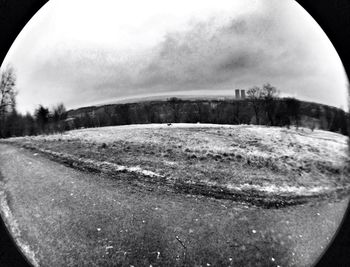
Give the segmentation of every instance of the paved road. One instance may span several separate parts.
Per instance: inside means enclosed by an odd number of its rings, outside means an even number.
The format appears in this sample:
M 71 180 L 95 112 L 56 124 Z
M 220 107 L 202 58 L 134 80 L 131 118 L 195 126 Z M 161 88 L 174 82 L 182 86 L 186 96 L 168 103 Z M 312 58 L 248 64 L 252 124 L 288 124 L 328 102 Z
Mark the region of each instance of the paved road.
M 46 266 L 191 266 L 196 264 L 206 266 L 224 265 L 229 266 L 307 266 L 314 262 L 329 242 L 337 228 L 348 203 L 348 199 L 308 204 L 280 209 L 265 209 L 226 200 L 219 200 L 196 196 L 178 194 L 156 190 L 152 191 L 100 175 L 80 172 L 51 161 L 36 153 L 0 143 L 0 194 L 1 214 L 20 247 L 35 265 Z

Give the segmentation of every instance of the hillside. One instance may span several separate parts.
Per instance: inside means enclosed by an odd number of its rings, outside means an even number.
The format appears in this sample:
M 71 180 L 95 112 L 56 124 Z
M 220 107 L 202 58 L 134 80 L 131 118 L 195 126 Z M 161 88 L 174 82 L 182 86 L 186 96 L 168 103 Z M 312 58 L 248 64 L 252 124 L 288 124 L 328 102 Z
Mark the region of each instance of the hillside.
M 151 124 L 149 125 L 135 125 L 75 130 L 60 134 L 45 136 L 14 138 L 7 141 L 45 154 L 58 161 L 75 168 L 114 175 L 121 172 L 131 173 L 132 181 L 140 185 L 154 184 L 173 190 L 222 198 L 238 199 L 265 206 L 285 205 L 303 202 L 309 197 L 328 196 L 338 191 L 343 192 L 349 185 L 349 157 L 347 153 L 347 137 L 321 130 L 312 131 L 304 128 L 298 130 L 273 127 L 240 125 L 182 124 Z
M 257 120 L 251 100 L 246 99 L 242 100 L 224 99 L 188 99 L 168 98 L 170 99 L 143 101 L 139 102 L 86 107 L 68 111 L 68 118 L 74 118 L 74 124 L 72 121 L 68 128 L 72 129 L 84 127 L 93 127 L 134 124 L 155 123 L 195 123 L 234 124 L 257 124 Z M 296 124 L 296 117 L 298 117 L 300 126 L 337 132 L 347 135 L 348 131 L 347 122 L 349 115 L 340 109 L 316 103 L 301 101 L 297 100 L 299 107 L 297 111 L 291 112 L 286 99 L 278 99 L 274 104 L 273 111 L 273 126 L 286 126 Z M 259 116 L 259 124 L 266 125 L 271 124 L 267 117 L 263 107 L 263 103 L 259 103 L 260 107 Z

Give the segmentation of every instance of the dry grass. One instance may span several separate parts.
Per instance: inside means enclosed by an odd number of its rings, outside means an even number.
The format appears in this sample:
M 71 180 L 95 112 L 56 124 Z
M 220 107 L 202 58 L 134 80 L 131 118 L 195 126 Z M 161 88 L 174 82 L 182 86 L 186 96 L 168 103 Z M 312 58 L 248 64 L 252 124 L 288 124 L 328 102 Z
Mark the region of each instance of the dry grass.
M 347 187 L 349 183 L 349 157 L 347 153 L 347 137 L 334 133 L 318 130 L 312 131 L 305 129 L 289 129 L 274 127 L 253 126 L 241 125 L 237 126 L 221 125 L 189 124 L 157 125 L 153 124 L 110 127 L 76 130 L 61 134 L 34 137 L 14 138 L 8 141 L 31 148 L 36 148 L 57 153 L 83 161 L 93 161 L 97 164 L 112 164 L 129 168 L 135 168 L 146 170 L 163 177 L 168 181 L 213 186 L 234 190 L 241 190 L 246 189 L 273 194 L 296 194 L 305 195 L 322 192 L 337 188 Z

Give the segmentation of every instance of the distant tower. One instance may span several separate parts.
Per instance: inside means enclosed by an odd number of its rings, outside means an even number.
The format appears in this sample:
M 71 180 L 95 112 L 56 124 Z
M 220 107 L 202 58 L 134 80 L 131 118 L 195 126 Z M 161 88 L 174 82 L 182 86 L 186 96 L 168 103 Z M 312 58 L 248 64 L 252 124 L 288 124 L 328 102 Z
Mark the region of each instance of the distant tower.
M 241 90 L 241 99 L 245 99 L 245 90 Z
M 240 98 L 240 91 L 241 90 L 237 89 L 235 91 L 235 98 L 238 99 Z

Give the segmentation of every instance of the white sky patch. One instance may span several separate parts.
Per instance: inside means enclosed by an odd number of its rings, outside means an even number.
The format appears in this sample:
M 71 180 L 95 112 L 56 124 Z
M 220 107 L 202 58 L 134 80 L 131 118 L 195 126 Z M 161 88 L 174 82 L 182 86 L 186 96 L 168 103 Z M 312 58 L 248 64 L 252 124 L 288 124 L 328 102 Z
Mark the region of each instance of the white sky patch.
M 205 19 L 210 16 L 218 14 L 225 16 L 232 15 L 232 11 L 236 14 L 244 13 L 259 8 L 258 1 L 254 1 L 250 4 L 245 4 L 240 1 L 223 0 L 217 1 L 186 0 L 172 1 L 157 0 L 143 1 L 136 0 L 126 1 L 120 1 L 100 0 L 97 5 L 95 0 L 61 0 L 56 2 L 52 1 L 52 8 L 57 16 L 57 20 L 52 18 L 51 19 L 55 26 L 56 34 L 60 35 L 65 34 L 67 38 L 72 38 L 79 42 L 95 43 L 101 45 L 115 45 L 117 48 L 129 50 L 131 44 L 134 49 L 150 46 L 157 44 L 169 30 L 186 30 L 188 27 L 187 21 L 190 17 L 193 21 Z M 67 32 L 63 30 L 71 29 Z M 225 14 L 221 13 L 226 10 Z
M 110 0 L 51 0 L 38 12 L 19 35 L 2 65 L 12 64 L 16 70 L 18 81 L 18 110 L 22 112 L 31 111 L 39 104 L 50 106 L 63 102 L 69 109 L 118 98 L 131 98 L 138 95 L 143 96 L 192 91 L 199 95 L 208 94 L 214 95 L 226 90 L 228 93 L 236 88 L 247 89 L 252 86 L 270 82 L 281 90 L 282 94 L 344 108 L 347 107 L 346 93 L 348 81 L 342 64 L 334 48 L 322 30 L 308 14 L 293 0 L 264 0 L 220 0 L 216 1 L 204 0 L 179 1 L 143 0 L 120 1 Z

